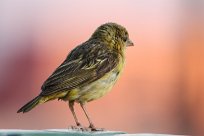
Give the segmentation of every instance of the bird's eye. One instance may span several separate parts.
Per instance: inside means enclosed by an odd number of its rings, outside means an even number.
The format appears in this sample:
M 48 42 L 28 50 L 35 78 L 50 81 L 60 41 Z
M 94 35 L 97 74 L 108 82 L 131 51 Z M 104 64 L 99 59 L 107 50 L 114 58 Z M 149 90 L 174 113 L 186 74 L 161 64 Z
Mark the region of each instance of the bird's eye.
M 125 38 L 124 36 L 123 41 L 126 42 L 128 38 L 126 36 Z

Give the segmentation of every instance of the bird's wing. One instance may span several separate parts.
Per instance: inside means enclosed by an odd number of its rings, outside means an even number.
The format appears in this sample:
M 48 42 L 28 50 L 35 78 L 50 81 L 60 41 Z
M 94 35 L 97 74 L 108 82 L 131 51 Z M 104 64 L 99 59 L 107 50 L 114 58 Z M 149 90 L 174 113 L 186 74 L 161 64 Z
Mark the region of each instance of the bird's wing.
M 45 96 L 47 96 L 58 92 L 65 91 L 66 91 L 83 86 L 95 81 L 103 76 L 110 71 L 115 68 L 118 63 L 119 60 L 118 55 L 116 52 L 112 52 L 104 47 L 105 48 L 101 48 L 101 46 L 95 46 L 89 50 L 89 48 L 85 49 L 83 48 L 85 47 L 78 47 L 71 52 L 68 56 L 67 58 L 53 73 L 44 83 L 42 86 L 42 91 L 40 95 Z

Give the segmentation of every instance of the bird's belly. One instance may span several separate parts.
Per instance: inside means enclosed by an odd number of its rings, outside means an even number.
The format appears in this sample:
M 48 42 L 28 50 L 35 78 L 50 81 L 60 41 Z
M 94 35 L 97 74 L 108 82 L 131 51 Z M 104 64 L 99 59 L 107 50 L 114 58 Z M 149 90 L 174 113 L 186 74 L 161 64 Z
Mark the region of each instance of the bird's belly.
M 92 83 L 88 86 L 86 86 L 82 88 L 81 87 L 81 92 L 80 92 L 81 94 L 78 100 L 79 102 L 88 101 L 86 102 L 91 101 L 97 99 L 103 96 L 108 92 L 109 92 L 115 83 L 118 77 L 118 73 L 114 72 L 111 72 L 100 79 Z
M 121 73 L 123 69 L 124 64 L 124 60 L 121 56 L 119 65 L 114 69 L 99 79 L 85 86 L 68 91 L 70 92 L 66 95 L 66 99 L 70 101 L 82 102 L 88 102 L 99 98 L 103 96 L 108 92 L 109 92 L 117 80 L 120 76 Z
M 120 73 L 114 70 L 113 71 L 105 75 L 105 76 L 98 80 L 86 86 L 82 87 L 78 89 L 75 89 L 71 91 L 68 99 L 71 100 L 75 100 L 77 102 L 88 102 L 99 98 L 103 96 L 108 92 L 110 91 L 112 87 L 115 83 L 118 78 L 119 74 Z

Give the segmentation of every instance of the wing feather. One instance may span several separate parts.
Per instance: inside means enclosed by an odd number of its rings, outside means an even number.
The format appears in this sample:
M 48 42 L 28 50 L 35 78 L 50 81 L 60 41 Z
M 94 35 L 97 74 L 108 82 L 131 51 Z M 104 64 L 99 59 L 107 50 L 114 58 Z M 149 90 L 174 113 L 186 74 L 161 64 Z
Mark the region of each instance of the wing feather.
M 88 46 L 90 44 L 84 45 L 82 43 L 82 46 L 75 49 L 70 53 L 66 59 L 53 73 L 44 83 L 42 86 L 42 91 L 40 95 L 42 96 L 46 96 L 63 91 L 68 91 L 72 89 L 84 86 L 90 83 L 95 81 L 103 76 L 110 71 L 115 68 L 118 63 L 119 59 L 118 60 L 118 55 L 116 52 L 112 52 L 106 48 L 104 47 L 107 47 L 100 44 L 95 45 L 91 48 L 89 47 L 85 47 L 83 46 Z M 100 47 L 103 46 L 103 48 Z

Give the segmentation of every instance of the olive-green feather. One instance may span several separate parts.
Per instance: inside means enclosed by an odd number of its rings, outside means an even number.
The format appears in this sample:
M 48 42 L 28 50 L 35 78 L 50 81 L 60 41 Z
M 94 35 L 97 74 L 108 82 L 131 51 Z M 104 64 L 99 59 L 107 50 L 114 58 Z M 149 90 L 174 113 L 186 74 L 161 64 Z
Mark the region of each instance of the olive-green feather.
M 92 43 L 92 44 L 88 42 L 86 43 L 81 45 L 78 49 L 71 52 L 66 59 L 53 73 L 45 82 L 42 86 L 42 91 L 40 95 L 45 96 L 62 91 L 65 91 L 73 89 L 84 86 L 90 83 L 95 81 L 103 76 L 114 68 L 117 64 L 119 59 L 117 53 L 113 52 L 107 48 L 108 47 L 104 45 L 99 43 Z

